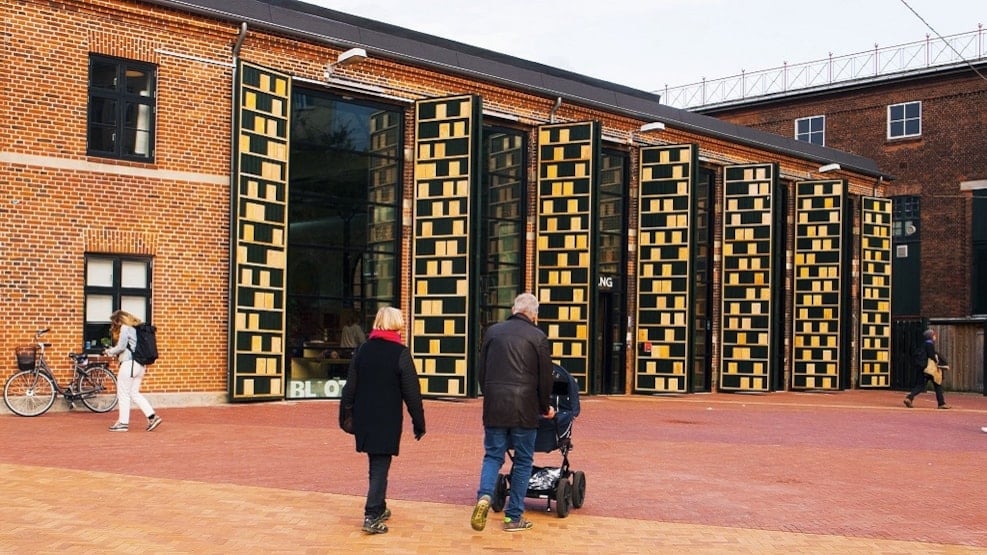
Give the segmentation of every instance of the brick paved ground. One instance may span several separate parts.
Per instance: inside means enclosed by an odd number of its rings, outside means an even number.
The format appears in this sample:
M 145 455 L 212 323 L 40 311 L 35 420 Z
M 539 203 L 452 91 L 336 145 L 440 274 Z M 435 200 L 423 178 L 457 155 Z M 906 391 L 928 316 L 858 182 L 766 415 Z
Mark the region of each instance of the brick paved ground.
M 389 504 L 394 513 L 388 535 L 366 536 L 360 532 L 367 460 L 353 451 L 352 439 L 335 427 L 336 401 L 312 401 L 161 409 L 164 424 L 151 434 L 139 428 L 123 435 L 106 432 L 115 415 L 97 415 L 85 411 L 55 412 L 33 419 L 0 414 L 0 477 L 4 503 L 0 507 L 0 553 L 221 553 L 244 552 L 311 553 L 353 552 L 424 553 L 499 552 L 656 553 L 987 553 L 987 433 L 987 396 L 946 394 L 954 410 L 936 411 L 932 393 L 920 397 L 910 411 L 901 405 L 902 392 L 851 391 L 836 393 L 711 394 L 674 397 L 586 397 L 573 436 L 572 468 L 587 474 L 586 504 L 563 520 L 545 511 L 543 501 L 529 500 L 527 516 L 536 523 L 533 531 L 504 534 L 494 520 L 482 534 L 471 530 L 468 523 L 481 458 L 480 401 L 427 401 L 428 434 L 418 444 L 408 434 L 390 473 Z M 559 453 L 539 454 L 536 463 L 558 465 Z

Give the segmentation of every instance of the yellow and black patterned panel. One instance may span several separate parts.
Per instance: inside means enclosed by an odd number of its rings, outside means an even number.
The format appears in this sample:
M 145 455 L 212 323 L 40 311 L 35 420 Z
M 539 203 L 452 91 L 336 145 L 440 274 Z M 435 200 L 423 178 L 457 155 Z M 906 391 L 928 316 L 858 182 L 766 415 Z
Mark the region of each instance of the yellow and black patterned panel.
M 553 360 L 572 374 L 579 381 L 582 392 L 587 392 L 591 343 L 592 306 L 594 266 L 592 245 L 595 240 L 595 215 L 597 167 L 600 150 L 600 131 L 597 122 L 544 125 L 538 128 L 537 243 L 535 280 L 539 304 L 539 326 L 546 331 L 551 344 Z
M 810 389 L 835 390 L 840 388 L 841 339 L 843 330 L 841 324 L 844 269 L 844 209 L 846 202 L 846 184 L 841 180 L 799 182 L 795 184 L 794 284 L 792 312 L 792 389 Z
M 773 252 L 774 232 L 773 228 L 774 194 L 777 177 L 777 166 L 773 164 L 726 166 L 724 183 L 723 214 L 721 341 L 721 365 L 719 389 L 730 391 L 768 391 L 771 385 L 773 343 L 772 324 Z
M 890 387 L 891 319 L 891 281 L 892 263 L 891 258 L 892 200 L 884 198 L 863 197 L 861 219 L 860 276 L 861 287 L 860 342 L 860 359 L 859 388 Z
M 230 396 L 233 401 L 284 398 L 285 279 L 286 267 L 290 80 L 289 76 L 247 63 L 241 63 L 238 69 L 235 169 L 234 259 L 232 263 L 234 310 L 231 351 L 232 376 Z
M 694 182 L 697 153 L 696 145 L 671 145 L 642 148 L 640 158 L 640 184 L 638 226 L 638 307 L 636 341 L 635 390 L 642 392 L 686 392 L 688 370 L 691 358 L 692 266 L 692 227 Z
M 471 222 L 473 185 L 478 176 L 476 165 L 481 103 L 478 96 L 466 95 L 417 101 L 416 110 L 413 259 L 412 264 L 412 331 L 409 344 L 421 378 L 423 394 L 441 396 L 465 396 L 467 392 L 467 370 L 470 354 L 468 329 L 472 316 L 471 244 L 469 238 L 473 232 Z

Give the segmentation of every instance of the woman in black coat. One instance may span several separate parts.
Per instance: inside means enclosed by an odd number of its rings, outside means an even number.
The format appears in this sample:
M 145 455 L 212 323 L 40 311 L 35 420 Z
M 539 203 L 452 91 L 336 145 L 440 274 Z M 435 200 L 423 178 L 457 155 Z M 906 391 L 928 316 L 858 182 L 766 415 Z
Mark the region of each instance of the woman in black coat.
M 404 320 L 401 311 L 392 307 L 383 307 L 378 312 L 368 341 L 360 346 L 351 362 L 340 405 L 340 425 L 350 413 L 357 452 L 367 453 L 369 461 L 369 485 L 364 514 L 363 531 L 372 534 L 388 532 L 384 523 L 392 513 L 386 506 L 387 479 L 392 457 L 398 455 L 403 425 L 402 400 L 412 420 L 415 439 L 419 441 L 425 433 L 424 413 L 418 377 L 410 352 L 401 339 L 400 330 L 404 328 Z

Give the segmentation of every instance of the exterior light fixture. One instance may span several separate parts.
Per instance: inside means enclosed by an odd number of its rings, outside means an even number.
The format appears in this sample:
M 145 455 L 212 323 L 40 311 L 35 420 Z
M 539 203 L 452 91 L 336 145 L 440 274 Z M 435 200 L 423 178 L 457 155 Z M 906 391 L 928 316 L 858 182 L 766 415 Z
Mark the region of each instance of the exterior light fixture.
M 818 173 L 825 173 L 835 171 L 839 171 L 842 169 L 839 163 L 832 163 L 828 164 L 822 166 L 818 168 Z
M 330 79 L 336 67 L 350 65 L 365 61 L 368 57 L 366 50 L 363 48 L 352 48 L 345 51 L 339 55 L 336 61 L 327 65 L 325 71 L 325 75 L 326 81 Z
M 661 131 L 665 129 L 665 124 L 658 121 L 647 123 L 642 125 L 639 130 L 642 132 L 657 131 Z

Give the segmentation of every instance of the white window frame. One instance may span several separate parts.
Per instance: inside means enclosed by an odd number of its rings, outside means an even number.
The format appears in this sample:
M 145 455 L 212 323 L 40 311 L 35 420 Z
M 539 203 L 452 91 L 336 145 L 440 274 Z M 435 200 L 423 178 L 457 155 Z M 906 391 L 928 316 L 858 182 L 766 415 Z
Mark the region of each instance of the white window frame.
M 917 137 L 922 135 L 922 101 L 912 101 L 888 105 L 887 110 L 887 139 L 900 139 L 904 138 Z M 910 105 L 918 105 L 918 113 L 917 117 L 908 117 L 905 113 Z M 914 133 L 909 133 L 906 131 L 908 123 L 915 120 L 918 122 L 918 131 Z M 899 107 L 903 110 L 902 118 L 898 119 L 892 119 L 892 110 Z M 892 128 L 893 124 L 898 124 L 902 125 L 902 134 L 892 134 Z
M 794 138 L 797 140 L 814 144 L 825 146 L 826 120 L 825 115 L 815 115 L 796 119 L 794 126 Z M 814 132 L 811 130 L 812 124 L 812 120 L 822 119 L 822 130 L 818 132 Z M 799 133 L 799 123 L 807 120 L 810 130 L 805 133 Z M 821 142 L 816 142 L 812 140 L 814 136 L 821 136 Z

